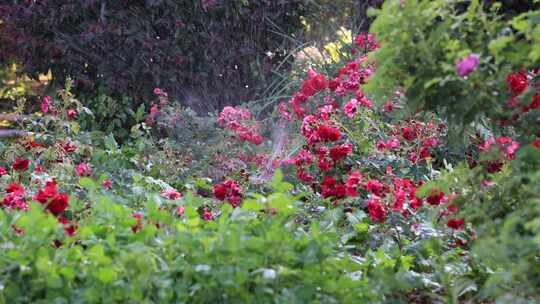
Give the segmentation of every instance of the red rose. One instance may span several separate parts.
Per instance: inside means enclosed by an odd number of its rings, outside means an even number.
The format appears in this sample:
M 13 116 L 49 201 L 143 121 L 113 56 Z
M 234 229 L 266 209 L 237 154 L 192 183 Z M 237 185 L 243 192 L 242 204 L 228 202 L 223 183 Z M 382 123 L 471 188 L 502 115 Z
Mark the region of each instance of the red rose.
M 71 153 L 76 151 L 77 147 L 71 142 L 66 142 L 62 147 L 66 153 Z
M 491 161 L 487 161 L 486 165 L 486 169 L 488 173 L 495 173 L 501 171 L 504 164 L 502 161 L 498 160 L 495 160 Z
M 453 229 L 460 230 L 464 228 L 465 223 L 463 218 L 455 218 L 453 219 L 449 219 L 447 223 L 447 225 L 448 227 Z
M 50 198 L 54 197 L 57 193 L 57 185 L 55 181 L 54 180 L 52 181 L 48 181 L 47 180 L 46 185 L 43 189 L 39 190 L 37 194 L 33 197 L 34 200 L 39 202 L 43 204 L 46 204 Z
M 444 198 L 444 192 L 434 189 L 430 192 L 430 194 L 426 200 L 430 205 L 437 205 L 441 204 L 441 203 Z
M 67 194 L 65 193 L 58 193 L 53 197 L 51 201 L 47 207 L 54 215 L 57 215 L 64 211 L 68 206 L 68 202 L 69 198 Z
M 378 200 L 374 198 L 375 199 L 370 199 L 368 202 L 368 211 L 370 216 L 373 221 L 378 222 L 384 222 L 384 219 L 385 221 L 387 215 L 387 211 L 385 207 Z
M 411 141 L 415 139 L 416 139 L 417 135 L 415 130 L 410 128 L 404 127 L 406 128 L 402 128 L 402 134 L 403 138 L 407 140 L 407 141 Z
M 316 85 L 311 78 L 307 80 L 305 80 L 301 86 L 301 93 L 306 96 L 313 96 L 317 91 L 316 87 L 314 86 Z
M 207 207 L 205 207 L 203 211 L 203 218 L 204 220 L 209 221 L 213 220 L 213 214 L 209 211 Z
M 222 184 L 217 184 L 219 185 L 215 185 L 213 189 L 213 192 L 216 198 L 221 201 L 225 200 L 225 199 L 227 195 L 227 188 L 226 186 Z
M 367 182 L 366 187 L 367 191 L 374 194 L 378 196 L 381 196 L 384 185 L 379 181 L 374 179 L 371 179 Z
M 336 128 L 328 126 L 323 124 L 318 127 L 317 131 L 317 135 L 321 140 L 326 142 L 331 141 L 338 141 L 341 137 L 341 132 Z
M 533 99 L 533 102 L 527 107 L 527 111 L 528 110 L 540 109 L 540 91 L 536 93 Z
M 68 219 L 67 219 L 62 216 L 58 216 L 57 218 L 58 222 L 62 224 L 64 227 L 64 231 L 66 235 L 71 236 L 75 235 L 77 229 L 77 225 L 71 224 Z
M 312 84 L 315 88 L 316 90 L 320 91 L 326 89 L 328 86 L 328 81 L 324 75 L 320 74 L 318 75 L 312 79 Z
M 517 95 L 522 93 L 526 90 L 528 86 L 528 82 L 526 73 L 522 72 L 513 72 L 507 76 L 507 83 L 512 93 L 513 93 Z
M 142 222 L 142 214 L 138 213 L 135 213 L 131 215 L 131 217 L 136 219 L 137 221 L 137 223 L 133 226 L 131 228 L 133 232 L 137 232 L 141 230 L 142 228 L 143 223 Z
M 350 153 L 352 152 L 352 144 L 343 144 L 334 147 L 330 149 L 329 154 L 330 152 L 330 158 L 335 161 L 338 161 L 344 158 Z
M 29 163 L 29 159 L 17 158 L 16 159 L 12 166 L 14 170 L 20 171 L 24 171 L 28 169 Z
M 8 193 L 12 193 L 16 195 L 20 196 L 24 195 L 25 190 L 24 189 L 22 186 L 16 183 L 11 183 L 5 188 L 5 192 Z

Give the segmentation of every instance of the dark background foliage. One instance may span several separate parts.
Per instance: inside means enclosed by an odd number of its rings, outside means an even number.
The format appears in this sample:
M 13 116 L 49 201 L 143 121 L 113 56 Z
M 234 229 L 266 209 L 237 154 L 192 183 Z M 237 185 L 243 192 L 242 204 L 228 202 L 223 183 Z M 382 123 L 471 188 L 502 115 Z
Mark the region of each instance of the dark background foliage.
M 94 94 L 99 86 L 108 96 L 118 97 L 128 95 L 136 99 L 135 105 L 150 97 L 154 87 L 160 87 L 173 96 L 185 99 L 188 105 L 206 109 L 199 103 L 210 104 L 210 109 L 219 108 L 226 104 L 236 104 L 254 96 L 257 87 L 270 77 L 272 68 L 281 61 L 293 44 L 288 36 L 299 35 L 301 29 L 300 16 L 307 14 L 306 1 L 194 1 L 151 0 L 143 1 L 54 0 L 50 1 L 9 1 L 0 8 L 0 18 L 3 22 L 0 28 L 0 61 L 5 64 L 14 61 L 19 64 L 19 71 L 35 77 L 39 74 L 52 70 L 54 84 L 63 84 L 67 75 L 76 79 L 76 90 L 81 93 Z

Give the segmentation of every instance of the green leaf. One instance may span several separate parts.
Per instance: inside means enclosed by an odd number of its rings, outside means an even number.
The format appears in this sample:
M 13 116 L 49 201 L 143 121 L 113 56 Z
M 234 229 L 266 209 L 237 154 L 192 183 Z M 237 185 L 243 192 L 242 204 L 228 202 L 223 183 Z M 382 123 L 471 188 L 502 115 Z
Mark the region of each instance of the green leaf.
M 472 21 L 476 14 L 478 6 L 479 6 L 479 0 L 471 0 L 471 4 L 470 4 L 468 9 L 467 12 L 467 19 L 470 21 Z
M 104 142 L 106 149 L 113 151 L 117 151 L 118 149 L 118 145 L 112 133 L 109 134 L 109 135 L 105 137 Z
M 91 178 L 87 177 L 82 177 L 81 179 L 80 177 L 79 183 L 81 186 L 89 190 L 97 188 L 95 183 Z
M 501 52 L 500 51 L 504 49 L 509 43 L 513 41 L 513 37 L 511 36 L 502 36 L 495 39 L 493 40 L 489 43 L 488 48 L 492 54 L 497 55 Z
M 98 280 L 105 284 L 112 282 L 117 278 L 117 274 L 113 269 L 109 268 L 100 268 L 96 274 L 95 275 Z
M 247 210 L 258 211 L 264 208 L 264 205 L 258 201 L 253 199 L 248 199 L 243 202 L 242 207 L 243 210 Z

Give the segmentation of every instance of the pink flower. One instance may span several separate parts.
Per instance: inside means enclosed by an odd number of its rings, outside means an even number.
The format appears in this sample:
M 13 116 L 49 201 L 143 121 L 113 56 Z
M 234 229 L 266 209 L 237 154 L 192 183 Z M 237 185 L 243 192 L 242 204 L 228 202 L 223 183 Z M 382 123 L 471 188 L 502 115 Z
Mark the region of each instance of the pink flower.
M 478 66 L 480 62 L 480 57 L 476 54 L 471 54 L 466 57 L 462 59 L 458 62 L 456 66 L 456 70 L 458 74 L 460 77 L 464 77 L 475 71 Z
M 358 103 L 357 99 L 352 98 L 349 102 L 346 103 L 344 107 L 344 111 L 349 118 L 353 118 L 356 114 L 357 113 Z
M 112 181 L 109 179 L 107 179 L 102 182 L 102 187 L 106 189 L 111 189 L 112 187 Z
M 7 168 L 1 167 L 0 168 L 0 177 L 7 174 L 8 173 L 6 169 Z
M 47 95 L 48 96 L 44 96 L 41 105 L 41 112 L 45 114 L 49 111 L 49 106 L 51 101 L 51 97 Z
M 282 118 L 283 118 L 288 121 L 292 120 L 292 116 L 291 115 L 287 109 L 287 105 L 285 102 L 281 102 L 278 107 L 278 110 Z
M 92 170 L 90 166 L 86 163 L 82 162 L 84 163 L 81 163 L 75 168 L 77 175 L 81 177 L 84 176 L 91 176 L 92 174 Z
M 375 39 L 374 35 L 367 33 L 361 33 L 356 37 L 355 42 L 356 46 L 360 48 L 361 49 L 367 49 L 368 52 L 376 49 L 380 47 L 378 43 L 375 40 Z
M 295 164 L 299 165 L 306 164 L 308 165 L 314 162 L 314 157 L 312 153 L 309 150 L 303 149 L 298 154 L 295 160 Z
M 69 109 L 66 111 L 68 119 L 72 120 L 76 119 L 78 113 L 77 112 L 75 109 Z
M 163 93 L 161 89 L 159 88 L 154 88 L 153 93 L 156 95 L 161 95 Z
M 486 179 L 481 181 L 481 185 L 483 188 L 487 188 L 492 186 L 493 184 L 494 186 L 494 182 L 490 180 Z
M 392 101 L 388 101 L 386 102 L 385 102 L 383 106 L 383 110 L 388 113 L 392 112 L 393 110 L 393 103 Z
M 174 200 L 182 198 L 182 194 L 176 190 L 174 189 L 164 189 L 163 191 L 162 189 L 161 195 L 169 199 Z
M 185 207 L 183 206 L 177 206 L 176 209 L 177 215 L 180 216 L 184 215 L 185 211 Z
M 213 214 L 209 211 L 207 207 L 206 206 L 203 210 L 203 219 L 207 221 L 209 221 L 213 220 Z
M 371 100 L 366 97 L 363 97 L 359 99 L 359 103 L 363 106 L 370 108 L 374 107 L 373 106 L 373 104 Z

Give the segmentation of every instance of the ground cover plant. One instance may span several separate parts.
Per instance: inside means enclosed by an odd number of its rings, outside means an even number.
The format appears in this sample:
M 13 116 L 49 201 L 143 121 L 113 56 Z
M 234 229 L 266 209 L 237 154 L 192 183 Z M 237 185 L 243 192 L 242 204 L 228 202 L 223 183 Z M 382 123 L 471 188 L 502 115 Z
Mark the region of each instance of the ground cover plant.
M 537 303 L 540 290 L 540 119 L 540 11 L 529 10 L 509 16 L 500 13 L 500 5 L 475 1 L 387 1 L 377 10 L 369 11 L 374 20 L 369 32 L 356 33 L 349 42 L 333 43 L 333 59 L 300 65 L 300 73 L 292 66 L 290 80 L 280 92 L 287 92 L 286 97 L 271 99 L 272 115 L 257 102 L 226 106 L 212 116 L 201 116 L 157 85 L 148 92 L 149 103 L 126 111 L 133 123 L 120 133 L 98 131 L 91 126 L 96 116 L 87 102 L 78 97 L 70 76 L 54 94 L 40 96 L 37 105 L 23 98 L 18 101 L 12 126 L 24 131 L 25 135 L 0 142 L 0 303 L 418 303 Z M 29 108 L 40 108 L 31 115 L 24 110 Z

